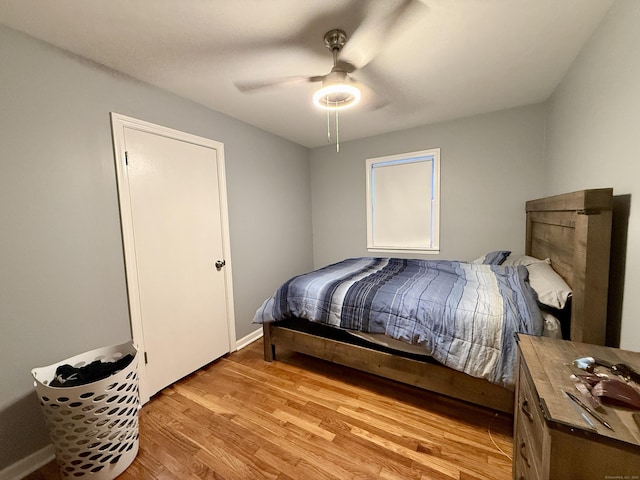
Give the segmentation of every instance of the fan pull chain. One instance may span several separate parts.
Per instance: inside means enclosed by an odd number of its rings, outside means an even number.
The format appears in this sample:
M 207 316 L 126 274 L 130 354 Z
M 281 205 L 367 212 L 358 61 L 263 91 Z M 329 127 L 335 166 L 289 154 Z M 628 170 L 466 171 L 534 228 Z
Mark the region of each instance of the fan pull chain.
M 330 116 L 331 109 L 330 106 L 330 102 L 327 96 L 326 100 L 327 106 L 327 142 L 330 143 L 331 141 Z M 336 138 L 336 152 L 340 153 L 339 152 L 339 116 L 337 108 L 332 108 L 335 110 L 335 124 L 336 134 L 335 132 Z M 337 101 L 335 106 L 337 107 L 338 103 Z
M 336 152 L 339 153 L 339 121 L 338 116 L 339 118 L 338 110 L 336 110 L 335 113 L 336 136 Z
M 327 99 L 327 143 L 330 143 L 331 141 L 330 126 L 330 111 L 328 107 L 329 105 L 328 97 Z

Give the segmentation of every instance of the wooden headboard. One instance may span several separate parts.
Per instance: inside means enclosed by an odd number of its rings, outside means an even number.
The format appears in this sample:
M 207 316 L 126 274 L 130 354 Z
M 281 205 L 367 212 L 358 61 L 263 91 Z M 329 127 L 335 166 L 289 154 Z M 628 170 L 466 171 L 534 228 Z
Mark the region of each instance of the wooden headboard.
M 570 337 L 574 341 L 601 345 L 605 344 L 606 331 L 613 193 L 611 188 L 580 191 L 533 200 L 526 202 L 526 254 L 539 258 L 549 258 L 555 271 L 562 276 L 572 289 L 571 318 Z

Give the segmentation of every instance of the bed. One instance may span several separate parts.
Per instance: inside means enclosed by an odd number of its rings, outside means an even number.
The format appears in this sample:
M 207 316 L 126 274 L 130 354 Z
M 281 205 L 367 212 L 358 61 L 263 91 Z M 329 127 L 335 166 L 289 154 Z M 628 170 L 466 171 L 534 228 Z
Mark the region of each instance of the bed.
M 350 328 L 362 327 L 356 320 L 353 326 L 346 320 L 347 330 L 336 328 L 334 315 L 328 326 L 287 315 L 281 319 L 257 315 L 262 310 L 274 310 L 267 299 L 256 315 L 263 324 L 265 361 L 273 361 L 279 348 L 295 351 L 501 411 L 512 412 L 514 399 L 510 378 L 515 367 L 515 332 L 541 334 L 536 307 L 526 306 L 532 318 L 507 319 L 506 325 L 510 325 L 501 335 L 501 347 L 506 352 L 500 366 L 477 370 L 445 366 L 439 354 L 426 355 L 397 348 L 394 337 L 385 345 L 366 335 L 354 335 Z M 605 341 L 611 225 L 613 198 L 611 189 L 592 189 L 538 199 L 526 202 L 526 233 L 525 258 L 534 257 L 550 265 L 571 289 L 570 311 L 565 336 L 574 341 L 604 345 Z M 451 270 L 463 275 L 463 285 L 477 280 L 489 284 L 519 284 L 533 269 L 529 267 L 503 266 L 501 260 L 489 259 L 472 263 L 460 262 L 430 261 L 440 276 L 449 275 Z M 398 275 L 405 285 L 416 281 L 415 271 L 427 268 L 419 261 L 415 264 L 402 259 L 375 259 L 363 258 L 350 260 L 329 267 L 343 272 L 345 268 L 361 268 L 369 276 L 380 276 L 382 285 Z M 503 303 L 527 303 L 527 281 L 513 293 L 509 293 Z M 405 333 L 397 335 L 390 333 L 400 329 L 395 326 L 385 333 L 400 338 L 406 337 Z M 387 295 L 380 295 L 377 309 L 381 309 Z M 449 291 L 456 291 L 457 281 L 452 281 Z M 448 310 L 448 301 L 443 301 L 441 312 Z M 343 277 L 366 276 L 350 272 Z M 368 286 L 354 296 L 368 292 Z M 350 285 L 344 288 L 344 292 L 352 292 Z M 488 281 L 482 280 L 485 274 L 491 276 Z M 301 310 L 310 310 L 305 303 Z M 440 338 L 426 342 L 441 342 Z M 467 359 L 466 364 L 478 363 Z

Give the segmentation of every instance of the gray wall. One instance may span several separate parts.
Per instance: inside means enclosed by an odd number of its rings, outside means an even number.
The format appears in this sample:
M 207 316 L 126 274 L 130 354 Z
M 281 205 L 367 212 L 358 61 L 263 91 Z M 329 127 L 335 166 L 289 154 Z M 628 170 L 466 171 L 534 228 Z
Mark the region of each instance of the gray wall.
M 366 243 L 365 162 L 367 158 L 434 148 L 441 148 L 441 253 L 423 258 L 472 259 L 492 249 L 509 249 L 524 253 L 525 231 L 524 204 L 526 200 L 539 197 L 542 193 L 544 131 L 546 110 L 544 105 L 533 105 L 368 138 L 341 144 L 339 154 L 332 145 L 311 151 L 312 204 L 314 265 L 318 267 L 349 257 L 368 255 Z M 342 124 L 349 122 L 345 113 Z
M 237 338 L 241 338 L 257 328 L 250 323 L 256 308 L 286 277 L 312 268 L 309 150 L 213 111 L 85 61 L 9 29 L 0 26 L 0 366 L 0 471 L 49 443 L 33 389 L 29 369 L 61 360 L 83 351 L 128 340 L 130 336 L 109 112 L 116 112 L 223 142 L 225 147 Z
M 614 195 L 631 197 L 626 244 L 626 261 L 615 267 L 612 277 L 622 276 L 624 287 L 620 344 L 622 348 L 640 351 L 640 297 L 636 293 L 640 278 L 640 169 L 640 3 L 636 0 L 617 0 L 613 7 L 576 60 L 549 102 L 549 117 L 547 131 L 545 182 L 546 193 L 551 194 L 592 187 L 614 187 Z

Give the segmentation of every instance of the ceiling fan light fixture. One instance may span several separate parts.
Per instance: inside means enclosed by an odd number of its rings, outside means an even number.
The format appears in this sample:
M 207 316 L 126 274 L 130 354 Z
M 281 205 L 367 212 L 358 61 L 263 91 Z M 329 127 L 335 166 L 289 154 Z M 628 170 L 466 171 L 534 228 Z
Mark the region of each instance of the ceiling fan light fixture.
M 327 110 L 338 110 L 348 108 L 357 104 L 360 100 L 361 96 L 361 92 L 356 86 L 345 83 L 331 83 L 317 90 L 313 96 L 313 103 L 318 107 Z

